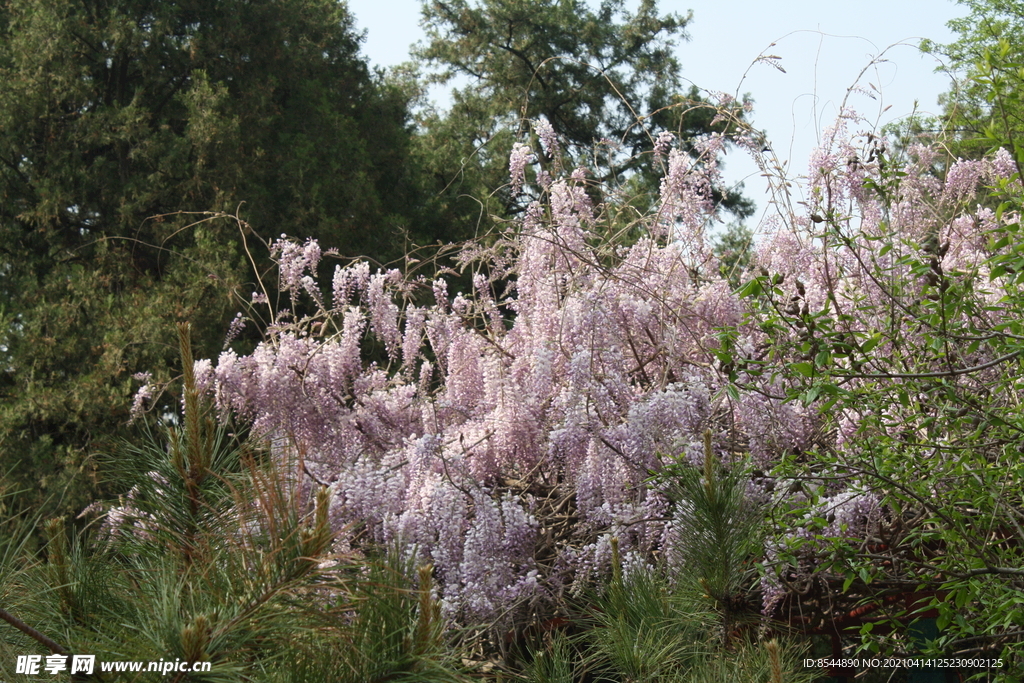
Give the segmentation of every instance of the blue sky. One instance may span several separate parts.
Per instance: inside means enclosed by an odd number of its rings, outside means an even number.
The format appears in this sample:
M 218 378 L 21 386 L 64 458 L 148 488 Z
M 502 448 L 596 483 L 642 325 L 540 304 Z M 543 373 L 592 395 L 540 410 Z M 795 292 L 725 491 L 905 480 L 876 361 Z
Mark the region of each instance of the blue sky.
M 788 175 L 795 177 L 805 173 L 807 160 L 821 130 L 832 122 L 844 97 L 866 67 L 859 83 L 876 98 L 856 93 L 848 101 L 862 116 L 881 125 L 917 111 L 938 112 L 937 96 L 948 88 L 949 77 L 934 72 L 939 62 L 917 50 L 921 37 L 944 43 L 953 40 L 945 22 L 967 12 L 949 0 L 858 0 L 854 2 L 783 0 L 772 2 L 752 0 L 661 0 L 660 12 L 694 13 L 688 29 L 690 40 L 676 45 L 685 78 L 705 90 L 752 95 L 755 102 L 753 121 L 755 126 L 766 131 L 780 159 L 788 162 Z M 419 25 L 421 0 L 348 0 L 358 28 L 367 30 L 364 53 L 373 64 L 386 67 L 408 60 L 408 47 L 424 37 Z M 764 210 L 766 185 L 752 162 L 730 153 L 725 163 L 729 182 L 745 181 L 746 193 Z M 754 63 L 760 54 L 777 54 L 784 73 L 765 63 Z

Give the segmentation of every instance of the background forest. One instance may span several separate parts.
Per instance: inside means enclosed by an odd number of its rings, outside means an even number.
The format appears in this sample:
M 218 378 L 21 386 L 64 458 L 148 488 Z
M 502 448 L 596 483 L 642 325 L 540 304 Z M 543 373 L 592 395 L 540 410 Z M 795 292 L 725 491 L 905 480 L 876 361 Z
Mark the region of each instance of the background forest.
M 788 177 L 747 102 L 685 85 L 672 45 L 685 37 L 688 17 L 662 13 L 655 3 L 492 0 L 424 3 L 425 40 L 406 69 L 371 72 L 346 5 L 329 0 L 179 2 L 15 0 L 0 7 L 0 465 L 0 668 L 5 680 L 31 680 L 24 655 L 39 655 L 37 675 L 54 680 L 158 680 L 164 675 L 71 671 L 69 654 L 95 654 L 98 661 L 209 661 L 210 672 L 173 671 L 173 681 L 523 680 L 548 681 L 1019 680 L 1024 666 L 1021 361 L 1024 329 L 1021 162 L 1024 158 L 1024 2 L 966 0 L 952 44 L 923 43 L 956 74 L 938 117 L 914 117 L 880 131 L 844 107 L 799 182 Z M 722 156 L 748 153 L 773 183 L 773 210 L 755 227 L 751 200 L 721 181 Z M 429 83 L 454 81 L 450 108 L 439 110 L 425 100 Z

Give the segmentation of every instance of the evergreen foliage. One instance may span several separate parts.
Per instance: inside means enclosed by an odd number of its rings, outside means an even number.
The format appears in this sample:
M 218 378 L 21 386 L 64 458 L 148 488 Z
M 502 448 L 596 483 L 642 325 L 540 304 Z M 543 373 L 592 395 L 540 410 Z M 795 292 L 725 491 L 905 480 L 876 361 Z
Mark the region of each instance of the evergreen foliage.
M 13 626 L 0 629 L 0 661 L 6 670 L 20 655 L 44 652 L 96 655 L 97 662 L 177 660 L 212 663 L 209 673 L 176 672 L 170 681 L 268 681 L 286 682 L 403 680 L 416 681 L 461 681 L 452 652 L 443 647 L 428 567 L 417 590 L 409 584 L 409 569 L 397 558 L 368 559 L 337 548 L 328 517 L 329 495 L 325 489 L 310 491 L 298 478 L 300 464 L 280 462 L 257 450 L 213 422 L 189 370 L 184 377 L 184 410 L 180 427 L 167 427 L 126 448 L 120 456 L 121 471 L 132 487 L 121 506 L 108 510 L 92 533 L 75 533 L 60 517 L 44 523 L 48 544 L 38 553 L 9 540 L 2 567 L 2 605 Z M 191 366 L 190 327 L 179 327 L 182 357 Z M 94 680 L 106 680 L 97 663 Z
M 583 626 L 573 635 L 558 632 L 534 651 L 528 669 L 528 679 L 537 683 L 568 683 L 581 680 L 657 683 L 698 683 L 735 680 L 763 683 L 808 682 L 815 679 L 815 672 L 801 665 L 798 658 L 804 648 L 798 644 L 766 638 L 758 639 L 747 629 L 735 631 L 726 627 L 727 641 L 722 643 L 723 614 L 685 571 L 679 575 L 665 577 L 664 568 L 637 566 L 623 568 L 615 539 L 613 543 L 612 576 L 603 583 L 601 594 L 589 594 L 579 607 Z
M 208 212 L 240 212 L 259 232 L 298 232 L 321 237 L 347 253 L 385 260 L 400 257 L 423 206 L 408 157 L 410 141 L 404 97 L 372 76 L 358 53 L 360 39 L 344 6 L 332 0 L 173 2 L 77 0 L 15 0 L 0 7 L 0 277 L 0 442 L 12 488 L 26 491 L 25 503 L 53 514 L 78 511 L 101 484 L 94 457 L 125 433 L 133 373 L 146 371 L 164 383 L 175 373 L 175 352 L 159 340 L 174 321 L 192 320 L 203 356 L 217 351 L 243 282 L 254 280 L 248 257 L 266 258 L 259 239 L 245 237 L 234 220 L 213 219 Z

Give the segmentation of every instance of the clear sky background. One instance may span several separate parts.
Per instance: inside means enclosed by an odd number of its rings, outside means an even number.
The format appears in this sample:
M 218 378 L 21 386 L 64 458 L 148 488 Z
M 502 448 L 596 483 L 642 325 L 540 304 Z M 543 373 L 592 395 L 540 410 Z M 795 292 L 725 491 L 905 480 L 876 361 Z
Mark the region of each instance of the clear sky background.
M 865 68 L 859 84 L 876 98 L 854 93 L 848 102 L 854 109 L 879 126 L 914 112 L 938 113 L 937 96 L 949 88 L 949 77 L 934 71 L 940 63 L 916 49 L 923 37 L 941 43 L 954 39 L 945 22 L 967 13 L 951 0 L 815 0 L 661 0 L 659 12 L 694 13 L 687 30 L 691 39 L 675 45 L 685 78 L 704 90 L 751 95 L 755 101 L 752 119 L 755 127 L 766 131 L 790 178 L 805 175 L 808 157 L 817 143 L 819 132 L 834 121 L 843 100 Z M 421 0 L 348 0 L 358 28 L 367 30 L 363 51 L 373 65 L 388 67 L 409 60 L 409 46 L 425 38 L 419 25 Z M 757 203 L 759 212 L 767 209 L 766 186 L 752 161 L 733 151 L 725 158 L 728 182 L 745 182 L 745 194 Z M 757 60 L 760 54 L 776 55 L 785 73 Z

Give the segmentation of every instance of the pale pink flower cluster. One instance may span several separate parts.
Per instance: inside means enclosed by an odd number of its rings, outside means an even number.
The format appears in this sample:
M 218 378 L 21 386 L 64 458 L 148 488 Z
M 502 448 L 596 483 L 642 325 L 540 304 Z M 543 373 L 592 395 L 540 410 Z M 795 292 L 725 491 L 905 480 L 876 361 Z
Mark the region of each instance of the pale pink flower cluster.
M 242 314 L 239 312 L 232 321 L 227 332 L 224 343 L 225 348 L 233 342 L 245 328 L 246 324 L 246 321 Z
M 549 120 L 542 117 L 533 121 L 533 129 L 540 139 L 542 147 L 545 153 L 548 158 L 555 158 L 559 154 L 560 146 L 555 132 Z
M 655 159 L 660 159 L 669 153 L 673 142 L 676 136 L 671 131 L 662 131 L 659 134 L 655 142 L 653 151 Z
M 514 197 L 520 193 L 525 177 L 525 168 L 532 158 L 532 150 L 526 145 L 517 141 L 513 146 L 509 162 L 509 168 L 511 179 L 511 193 Z
M 271 254 L 278 260 L 280 277 L 280 287 L 282 291 L 289 292 L 295 295 L 301 290 L 312 291 L 311 282 L 304 279 L 306 273 L 315 270 L 322 256 L 319 244 L 315 240 L 309 239 L 303 244 L 299 244 L 287 239 L 283 234 L 281 239 L 275 241 L 271 246 Z
M 716 218 L 717 214 L 713 190 L 722 183 L 717 161 L 726 141 L 721 135 L 713 134 L 693 141 L 697 159 L 681 149 L 673 149 L 669 152 L 668 172 L 661 182 L 658 220 L 652 227 L 653 235 L 680 241 L 689 251 L 692 259 L 705 264 L 710 257 L 704 230 Z
M 364 263 L 334 270 L 332 309 L 322 311 L 335 335 L 309 334 L 310 322 L 280 323 L 252 354 L 242 357 L 226 350 L 212 370 L 214 396 L 220 410 L 251 421 L 257 433 L 286 436 L 302 454 L 310 476 L 334 489 L 333 518 L 339 526 L 361 520 L 377 542 L 397 541 L 437 568 L 445 614 L 469 622 L 515 613 L 569 585 L 580 562 L 598 572 L 608 560 L 593 539 L 614 528 L 634 564 L 672 538 L 663 532 L 664 518 L 666 499 L 643 483 L 667 453 L 700 461 L 700 436 L 724 405 L 711 359 L 718 326 L 741 322 L 742 309 L 722 280 L 694 281 L 686 248 L 645 238 L 625 250 L 610 271 L 593 252 L 591 231 L 598 218 L 578 171 L 552 183 L 545 208 L 538 204 L 526 213 L 520 230 L 494 259 L 512 285 L 499 299 L 493 282 L 479 272 L 471 292 L 450 297 L 445 281 L 407 283 L 393 273 L 370 273 Z M 580 528 L 558 542 L 554 565 L 536 565 L 538 484 L 574 500 Z M 288 256 L 291 282 L 313 277 L 311 258 L 305 271 L 293 270 L 308 246 L 281 244 L 279 253 Z M 362 360 L 371 344 L 383 345 L 391 366 L 383 367 Z M 433 305 L 408 304 L 409 286 L 433 289 Z
M 258 433 L 285 437 L 303 457 L 309 476 L 334 490 L 332 516 L 338 528 L 360 521 L 375 542 L 395 542 L 436 568 L 445 615 L 466 623 L 509 617 L 607 568 L 612 533 L 633 568 L 644 565 L 656 550 L 670 560 L 677 535 L 665 497 L 647 481 L 669 455 L 701 465 L 703 432 L 711 428 L 715 443 L 745 449 L 761 469 L 770 470 L 783 454 L 814 448 L 823 420 L 813 405 L 779 400 L 796 380 L 783 372 L 737 373 L 745 390 L 734 400 L 725 391 L 728 380 L 716 354 L 724 328 L 737 330 L 737 354 L 765 357 L 766 334 L 745 316 L 753 310 L 721 277 L 703 229 L 717 216 L 713 198 L 724 137 L 711 136 L 696 142 L 697 158 L 668 147 L 672 138 L 661 136 L 669 161 L 655 213 L 641 222 L 647 234 L 609 255 L 596 247 L 602 215 L 583 188 L 584 170 L 551 181 L 543 203 L 534 202 L 497 247 L 472 251 L 463 264 L 484 262 L 469 292 L 450 295 L 445 279 L 406 281 L 396 271 L 374 272 L 363 262 L 334 270 L 330 309 L 312 286 L 321 252 L 315 242 L 276 242 L 283 290 L 307 296 L 322 309 L 318 322 L 334 334 L 312 334 L 312 321 L 279 322 L 254 352 L 244 357 L 227 350 L 207 373 L 218 408 L 250 421 Z M 883 301 L 878 282 L 865 270 L 886 260 L 865 259 L 885 216 L 880 197 L 865 188 L 864 179 L 879 176 L 881 147 L 851 143 L 844 120 L 826 136 L 827 147 L 814 157 L 808 215 L 767 232 L 757 248 L 757 265 L 786 279 L 780 286 L 796 311 Z M 949 196 L 963 197 L 968 180 L 956 180 L 946 189 L 922 170 L 928 163 L 922 154 L 893 199 L 891 231 L 908 241 L 897 252 L 923 240 L 929 225 L 957 244 L 976 245 L 979 227 L 994 220 L 977 210 L 946 217 Z M 866 533 L 879 501 L 851 489 L 830 493 L 836 533 Z M 578 520 L 568 535 L 551 541 L 555 557 L 538 563 L 545 500 L 565 500 Z M 510 161 L 513 194 L 520 192 L 531 151 L 517 142 Z M 859 312 L 847 330 L 864 338 L 884 322 Z M 856 415 L 847 414 L 838 448 L 855 448 Z M 825 239 L 824 223 L 851 236 L 845 244 Z M 780 582 L 766 577 L 766 599 L 777 600 Z M 963 179 L 991 177 L 964 168 L 957 171 Z M 991 169 L 1011 168 L 997 158 Z

